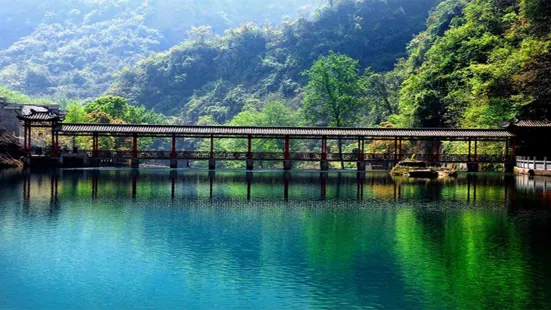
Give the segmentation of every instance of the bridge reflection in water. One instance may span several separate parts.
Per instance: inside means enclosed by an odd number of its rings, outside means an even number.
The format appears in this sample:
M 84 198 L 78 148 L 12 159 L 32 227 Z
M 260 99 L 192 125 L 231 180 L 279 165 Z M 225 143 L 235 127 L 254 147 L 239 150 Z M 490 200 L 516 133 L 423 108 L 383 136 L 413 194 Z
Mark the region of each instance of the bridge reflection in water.
M 170 170 L 54 170 L 50 173 L 27 173 L 15 176 L 23 179 L 21 192 L 24 203 L 28 204 L 32 197 L 49 197 L 51 209 L 56 209 L 65 194 L 77 195 L 84 199 L 95 201 L 126 198 L 139 201 L 156 200 L 172 203 L 183 203 L 187 201 L 214 202 L 231 202 L 231 205 L 281 201 L 291 205 L 296 204 L 317 206 L 321 202 L 329 204 L 351 203 L 368 205 L 370 201 L 379 200 L 397 203 L 414 200 L 419 202 L 441 200 L 448 202 L 466 202 L 482 205 L 486 202 L 502 203 L 512 208 L 524 206 L 522 202 L 526 197 L 537 197 L 542 204 L 551 206 L 551 179 L 537 177 L 504 175 L 462 174 L 456 179 L 422 180 L 399 178 L 394 178 L 383 172 L 366 173 L 362 172 L 347 173 L 339 172 L 259 172 Z

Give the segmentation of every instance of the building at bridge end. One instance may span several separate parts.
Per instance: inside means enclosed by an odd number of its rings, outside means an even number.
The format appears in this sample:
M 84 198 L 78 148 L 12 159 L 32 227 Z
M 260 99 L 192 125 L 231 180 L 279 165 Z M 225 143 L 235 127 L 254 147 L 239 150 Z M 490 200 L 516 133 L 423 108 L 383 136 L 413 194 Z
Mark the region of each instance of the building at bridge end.
M 520 156 L 545 157 L 551 158 L 551 143 L 548 143 L 549 139 L 551 136 L 551 121 L 545 120 L 524 120 L 514 119 L 502 125 L 503 128 L 515 135 L 516 147 L 516 155 Z

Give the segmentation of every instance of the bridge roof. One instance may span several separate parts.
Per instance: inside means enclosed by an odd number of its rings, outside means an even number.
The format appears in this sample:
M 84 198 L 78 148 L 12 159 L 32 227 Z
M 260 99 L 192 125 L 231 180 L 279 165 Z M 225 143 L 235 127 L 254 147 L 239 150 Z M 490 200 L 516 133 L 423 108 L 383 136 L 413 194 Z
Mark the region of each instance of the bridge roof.
M 515 135 L 505 130 L 475 129 L 436 129 L 420 128 L 416 129 L 386 128 L 323 128 L 301 127 L 242 127 L 220 126 L 181 126 L 159 125 L 131 125 L 109 124 L 72 124 L 64 123 L 58 125 L 57 130 L 63 134 L 72 135 L 97 133 L 101 135 L 113 134 L 120 135 L 129 135 L 136 134 L 144 136 L 165 136 L 175 134 L 179 136 L 202 137 L 207 137 L 211 135 L 235 137 L 259 136 L 266 137 L 281 137 L 288 136 L 298 138 L 318 138 L 324 136 L 336 138 L 336 137 L 353 138 L 357 137 L 388 138 L 416 138 L 420 139 L 427 138 L 464 139 L 472 138 L 487 139 L 504 139 L 513 137 Z

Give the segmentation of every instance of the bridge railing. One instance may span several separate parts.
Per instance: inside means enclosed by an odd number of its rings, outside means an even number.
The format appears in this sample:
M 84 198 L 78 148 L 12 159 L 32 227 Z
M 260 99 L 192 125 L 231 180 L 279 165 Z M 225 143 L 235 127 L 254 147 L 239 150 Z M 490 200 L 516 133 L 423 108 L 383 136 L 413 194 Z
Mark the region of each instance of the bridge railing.
M 551 162 L 548 161 L 546 156 L 541 160 L 539 160 L 535 157 L 518 156 L 516 159 L 516 166 L 520 168 L 538 170 L 551 170 Z
M 459 154 L 404 154 L 384 153 L 378 154 L 368 153 L 363 155 L 364 161 L 390 161 L 412 159 L 434 163 L 505 163 L 512 162 L 513 158 L 503 155 L 493 155 L 481 154 L 477 155 Z M 176 151 L 176 159 L 183 160 L 209 160 L 212 153 L 203 151 Z M 285 152 L 254 152 L 251 154 L 252 160 L 259 161 L 283 161 L 285 158 Z M 169 160 L 172 159 L 172 152 L 164 150 L 162 151 L 138 151 L 137 158 L 142 159 Z M 245 152 L 215 152 L 212 157 L 216 160 L 233 160 L 244 161 L 249 158 L 249 153 Z M 321 161 L 323 156 L 318 152 L 293 152 L 289 154 L 290 161 Z M 98 158 L 113 159 L 132 159 L 133 152 L 128 150 L 122 151 L 108 151 L 102 150 L 98 152 Z M 355 162 L 359 160 L 361 154 L 355 153 L 344 153 L 341 155 L 337 153 L 327 153 L 326 157 L 328 161 L 337 162 L 342 160 L 346 162 Z M 533 167 L 534 163 L 532 158 L 517 157 L 517 162 L 526 167 Z M 536 162 L 537 169 L 551 169 L 551 162 L 547 164 L 546 160 Z M 81 151 L 78 153 L 85 153 L 94 158 L 92 151 Z

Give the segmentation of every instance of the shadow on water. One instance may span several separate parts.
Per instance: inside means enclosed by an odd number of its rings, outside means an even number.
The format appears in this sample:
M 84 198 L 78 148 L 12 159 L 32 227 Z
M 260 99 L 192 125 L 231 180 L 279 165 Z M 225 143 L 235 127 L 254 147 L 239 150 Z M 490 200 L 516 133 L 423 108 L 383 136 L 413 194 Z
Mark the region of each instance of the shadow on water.
M 119 308 L 148 307 L 177 308 L 185 299 L 187 308 L 238 307 L 267 308 L 453 308 L 470 309 L 551 308 L 551 183 L 549 179 L 497 174 L 460 174 L 457 179 L 421 180 L 390 177 L 387 173 L 273 171 L 119 170 L 102 169 L 98 170 L 63 170 L 36 172 L 0 171 L 0 198 L 4 203 L 0 208 L 0 266 L 4 267 L 0 285 L 7 308 L 40 308 L 43 304 L 56 308 Z

